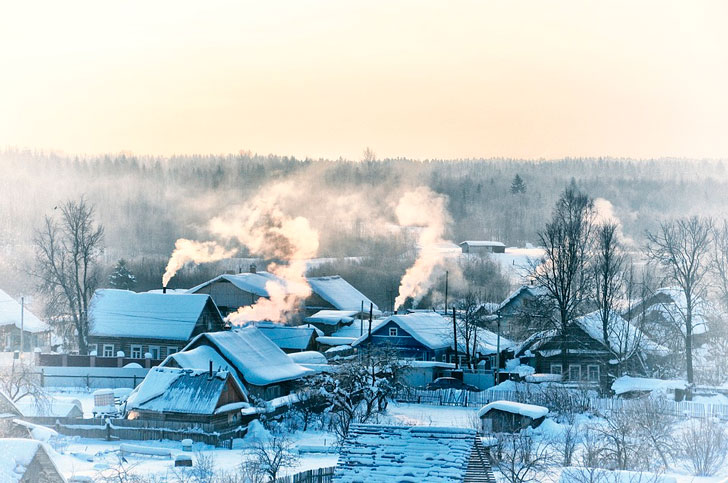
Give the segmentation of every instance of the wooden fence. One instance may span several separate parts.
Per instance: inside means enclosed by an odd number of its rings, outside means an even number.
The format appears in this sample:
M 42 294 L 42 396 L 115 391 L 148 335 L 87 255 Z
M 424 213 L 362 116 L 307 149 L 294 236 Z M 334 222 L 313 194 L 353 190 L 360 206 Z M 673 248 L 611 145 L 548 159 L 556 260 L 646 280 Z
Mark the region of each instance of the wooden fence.
M 295 474 L 282 477 L 276 479 L 275 483 L 332 483 L 335 467 L 324 467 L 326 468 L 321 468 L 309 470 Z
M 640 399 L 606 398 L 590 397 L 580 393 L 572 394 L 565 391 L 534 390 L 530 391 L 504 391 L 492 390 L 477 392 L 450 389 L 433 391 L 413 389 L 399 391 L 393 399 L 403 402 L 449 406 L 480 407 L 497 400 L 504 400 L 541 405 L 553 410 L 566 407 L 576 408 L 581 411 L 603 412 L 621 409 L 635 408 L 645 403 Z M 655 408 L 662 413 L 678 417 L 695 418 L 706 418 L 713 417 L 728 422 L 728 405 L 685 401 L 680 402 L 663 399 L 654 401 Z

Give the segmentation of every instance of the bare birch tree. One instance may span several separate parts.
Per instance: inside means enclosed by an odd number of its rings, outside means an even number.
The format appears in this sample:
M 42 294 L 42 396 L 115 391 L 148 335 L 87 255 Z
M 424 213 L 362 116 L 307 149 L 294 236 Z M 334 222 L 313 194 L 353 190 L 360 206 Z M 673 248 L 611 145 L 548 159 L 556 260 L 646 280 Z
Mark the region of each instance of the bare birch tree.
M 693 351 L 694 311 L 697 303 L 705 294 L 706 275 L 710 267 L 710 252 L 712 240 L 712 229 L 713 223 L 711 219 L 694 216 L 662 223 L 657 233 L 647 233 L 648 243 L 646 249 L 648 257 L 667 271 L 667 278 L 681 289 L 685 297 L 685 311 L 679 315 L 681 320 L 677 321 L 684 337 L 687 379 L 692 384 L 694 380 L 693 367 Z
M 592 277 L 588 270 L 594 212 L 593 201 L 585 194 L 579 191 L 573 182 L 565 190 L 557 203 L 550 221 L 539 235 L 540 243 L 545 251 L 544 262 L 534 267 L 533 276 L 535 283 L 545 289 L 546 297 L 554 303 L 558 316 L 555 328 L 561 337 L 562 344 L 561 351 L 562 369 L 568 368 L 568 324 L 578 311 L 585 299 L 591 295 Z
M 78 202 L 70 200 L 56 208 L 60 215 L 45 216 L 43 224 L 35 233 L 34 242 L 36 254 L 36 263 L 34 274 L 38 280 L 39 291 L 49 297 L 53 306 L 60 309 L 62 317 L 70 318 L 75 329 L 79 351 L 83 354 L 87 353 L 87 340 L 89 324 L 88 311 L 90 299 L 98 285 L 98 273 L 97 260 L 101 250 L 104 236 L 104 228 L 94 222 L 95 208 L 82 197 Z
M 594 280 L 595 296 L 595 301 L 599 311 L 602 324 L 603 341 L 609 346 L 610 322 L 615 311 L 615 306 L 621 294 L 624 283 L 624 270 L 626 261 L 621 244 L 617 236 L 618 224 L 607 222 L 596 227 L 595 236 Z

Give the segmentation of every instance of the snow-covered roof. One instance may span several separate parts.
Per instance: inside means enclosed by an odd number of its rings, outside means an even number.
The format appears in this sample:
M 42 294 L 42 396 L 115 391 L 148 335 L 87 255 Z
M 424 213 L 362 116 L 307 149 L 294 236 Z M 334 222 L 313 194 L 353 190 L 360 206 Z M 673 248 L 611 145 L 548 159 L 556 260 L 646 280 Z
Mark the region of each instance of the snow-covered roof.
M 348 324 L 355 320 L 354 316 L 358 314 L 360 311 L 348 310 L 321 310 L 304 319 L 305 322 L 312 323 L 319 323 L 329 325 L 336 325 L 340 323 Z
M 238 384 L 245 391 L 242 381 L 238 377 L 236 372 L 229 362 L 222 357 L 215 348 L 206 345 L 202 345 L 192 349 L 179 352 L 170 355 L 159 365 L 163 367 L 178 367 L 186 369 L 209 370 L 209 365 L 212 360 L 214 372 L 222 370 L 230 371 Z
M 101 289 L 95 292 L 89 308 L 90 324 L 89 335 L 96 336 L 129 337 L 178 340 L 188 341 L 210 297 L 205 294 L 169 294 L 137 293 L 125 290 Z
M 637 349 L 641 349 L 648 352 L 662 354 L 666 354 L 668 350 L 651 340 L 636 327 L 614 312 L 610 312 L 610 317 L 608 337 L 608 343 L 609 349 L 618 354 L 630 355 Z M 598 310 L 577 318 L 573 321 L 592 338 L 603 343 L 603 334 L 601 314 Z
M 616 395 L 620 395 L 625 393 L 634 391 L 645 392 L 650 392 L 656 390 L 666 390 L 685 389 L 688 383 L 683 380 L 666 380 L 647 378 L 643 378 L 627 376 L 622 376 L 614 380 L 612 388 Z
M 262 386 L 284 381 L 296 379 L 309 374 L 309 370 L 297 364 L 274 343 L 253 325 L 235 330 L 200 334 L 188 344 L 188 348 L 193 348 L 202 345 L 214 346 L 223 358 L 230 362 L 235 369 L 243 376 L 245 382 L 255 385 Z
M 316 336 L 316 331 L 313 327 L 297 326 L 287 326 L 270 322 L 258 322 L 255 325 L 264 335 L 273 341 L 276 345 L 282 349 L 297 350 L 303 350 L 307 349 L 311 341 L 312 336 Z
M 523 293 L 525 293 L 535 298 L 546 296 L 548 294 L 548 290 L 544 287 L 536 285 L 522 285 L 513 292 L 499 305 L 498 310 L 502 309 Z
M 80 417 L 84 416 L 82 406 L 79 400 L 71 398 L 66 398 L 52 397 L 45 401 L 37 401 L 31 398 L 25 398 L 15 403 L 17 407 L 21 411 L 23 417 L 71 417 L 75 416 Z
M 171 413 L 181 413 L 207 415 L 214 414 L 223 391 L 228 380 L 237 386 L 234 378 L 230 378 L 228 371 L 213 371 L 211 378 L 209 371 L 164 367 L 155 367 L 150 371 L 142 382 L 129 397 L 127 404 L 127 410 L 141 410 Z
M 472 241 L 464 241 L 459 243 L 459 245 L 467 245 L 475 247 L 505 247 L 504 243 L 496 241 L 479 241 L 476 240 Z
M 510 401 L 499 400 L 490 403 L 482 407 L 478 412 L 478 417 L 483 418 L 490 410 L 498 410 L 509 413 L 516 414 L 536 419 L 546 416 L 549 412 L 548 408 L 541 406 Z
M 684 321 L 687 311 L 687 301 L 684 292 L 678 287 L 664 287 L 658 289 L 652 294 L 636 302 L 632 308 L 633 312 L 640 313 L 639 306 L 646 303 L 647 307 L 643 310 L 646 317 L 656 315 L 668 322 L 678 325 L 685 335 L 685 326 Z M 699 335 L 705 333 L 707 330 L 706 314 L 712 310 L 708 302 L 704 300 L 696 300 L 693 306 L 692 322 L 693 326 L 692 334 Z
M 472 429 L 460 428 L 427 427 L 423 426 L 413 427 L 374 425 L 352 425 L 348 436 L 343 445 L 333 477 L 333 482 L 429 482 L 427 483 L 463 482 L 471 453 L 476 442 L 476 431 Z
M 301 351 L 303 352 L 292 353 L 288 356 L 295 362 L 299 364 L 327 364 L 328 362 L 325 356 L 321 352 L 313 351 Z
M 0 390 L 0 418 L 7 417 L 16 416 L 20 416 L 22 415 L 19 409 L 8 395 L 4 391 Z
M 452 342 L 452 328 L 450 325 L 450 321 L 436 312 L 427 311 L 425 312 L 417 312 L 399 315 L 393 315 L 383 320 L 380 327 L 389 323 L 393 322 L 407 332 L 416 340 L 425 346 L 433 350 L 446 348 L 450 346 Z M 352 345 L 357 346 L 368 337 L 367 332 Z
M 339 310 L 345 310 L 359 312 L 363 301 L 364 311 L 368 311 L 372 301 L 344 279 L 337 275 L 333 276 L 317 277 L 310 277 L 307 280 L 313 292 L 332 305 Z M 380 316 L 381 312 L 375 303 L 373 305 L 373 312 Z
M 0 290 L 0 326 L 15 325 L 19 330 L 21 327 L 21 304 L 8 295 L 5 291 Z M 23 330 L 33 333 L 43 332 L 49 330 L 48 325 L 37 317 L 25 306 L 23 309 Z
M 0 481 L 7 483 L 17 483 L 24 479 L 24 475 L 33 459 L 39 451 L 44 451 L 48 456 L 51 463 L 55 466 L 50 455 L 54 453 L 47 445 L 39 441 L 29 439 L 9 438 L 0 438 Z M 56 467 L 56 472 L 60 477 L 60 473 Z
M 223 280 L 229 282 L 239 289 L 256 295 L 262 297 L 270 297 L 266 285 L 269 282 L 278 283 L 285 287 L 286 282 L 273 274 L 265 271 L 258 271 L 256 272 L 249 272 L 237 274 L 223 274 L 199 285 L 189 289 L 187 293 L 196 293 L 201 289 L 213 283 Z
M 576 467 L 564 467 L 557 483 L 588 482 L 613 483 L 633 483 L 638 482 L 661 483 L 677 483 L 678 480 L 672 476 L 661 475 L 656 473 L 640 471 L 639 472 L 623 470 L 610 470 L 598 468 Z
M 369 329 L 369 321 L 367 317 L 363 321 L 359 319 L 354 319 L 350 325 L 343 326 L 331 334 L 332 337 L 351 338 L 355 339 L 367 333 Z M 371 330 L 374 331 L 387 319 L 381 318 L 372 320 Z

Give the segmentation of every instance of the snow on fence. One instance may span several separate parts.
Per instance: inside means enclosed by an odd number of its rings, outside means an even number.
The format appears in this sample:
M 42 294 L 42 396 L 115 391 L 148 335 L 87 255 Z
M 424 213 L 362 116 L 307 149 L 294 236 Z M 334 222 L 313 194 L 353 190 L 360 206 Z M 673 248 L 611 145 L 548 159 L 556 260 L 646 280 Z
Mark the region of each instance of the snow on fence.
M 490 390 L 478 392 L 450 389 L 432 391 L 417 389 L 407 389 L 398 392 L 393 399 L 398 401 L 422 404 L 480 407 L 497 400 L 503 400 L 534 404 L 545 406 L 553 410 L 557 410 L 561 407 L 576 407 L 583 411 L 602 412 L 634 407 L 642 404 L 640 399 L 604 398 L 589 397 L 582 395 L 555 394 L 547 390 L 525 391 L 508 391 Z M 685 401 L 678 402 L 664 399 L 655 402 L 662 413 L 679 417 L 694 418 L 707 418 L 714 417 L 728 422 L 728 405 Z
M 276 483 L 332 483 L 335 467 L 324 467 L 326 468 L 321 468 L 309 470 L 295 474 L 281 477 L 275 480 Z

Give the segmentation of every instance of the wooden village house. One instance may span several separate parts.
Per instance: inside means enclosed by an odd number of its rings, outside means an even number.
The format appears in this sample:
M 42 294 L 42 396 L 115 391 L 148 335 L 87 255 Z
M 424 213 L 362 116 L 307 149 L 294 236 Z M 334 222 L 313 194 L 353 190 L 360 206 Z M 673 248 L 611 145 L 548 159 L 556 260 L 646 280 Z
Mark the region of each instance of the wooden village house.
M 5 292 L 0 289 L 0 343 L 3 350 L 7 352 L 18 350 L 27 351 L 32 351 L 36 348 L 49 349 L 51 342 L 51 334 L 50 327 L 31 312 L 27 306 L 23 306 Z M 23 347 L 21 348 L 21 338 Z
M 464 428 L 418 426 L 414 427 L 357 424 L 352 426 L 342 447 L 332 481 L 340 483 L 370 482 L 377 483 L 409 481 L 428 482 L 479 483 L 494 482 L 488 451 L 483 445 L 475 430 Z
M 323 332 L 311 325 L 291 326 L 287 326 L 270 322 L 258 322 L 255 325 L 262 333 L 272 341 L 286 353 L 292 353 L 308 351 L 315 351 L 317 348 L 317 336 Z
M 195 369 L 208 369 L 211 360 L 215 369 L 229 370 L 239 382 L 248 395 L 268 400 L 290 394 L 305 376 L 314 375 L 312 371 L 296 363 L 256 327 L 250 326 L 229 331 L 200 334 L 187 345 L 184 350 L 167 358 L 161 366 Z
M 116 357 L 118 352 L 123 352 L 126 357 L 137 359 L 143 364 L 148 354 L 152 360 L 160 360 L 173 353 L 178 351 L 196 336 L 205 332 L 224 330 L 224 322 L 220 313 L 209 295 L 202 295 L 171 293 L 137 293 L 125 290 L 103 289 L 95 292 L 90 305 L 89 314 L 90 323 L 89 332 L 89 352 L 96 351 L 97 357 Z
M 241 409 L 250 405 L 243 389 L 229 371 L 213 369 L 203 370 L 168 367 L 155 367 L 150 371 L 142 382 L 128 398 L 126 409 L 128 419 L 140 419 L 212 424 L 218 426 L 234 426 L 239 424 L 241 419 Z

